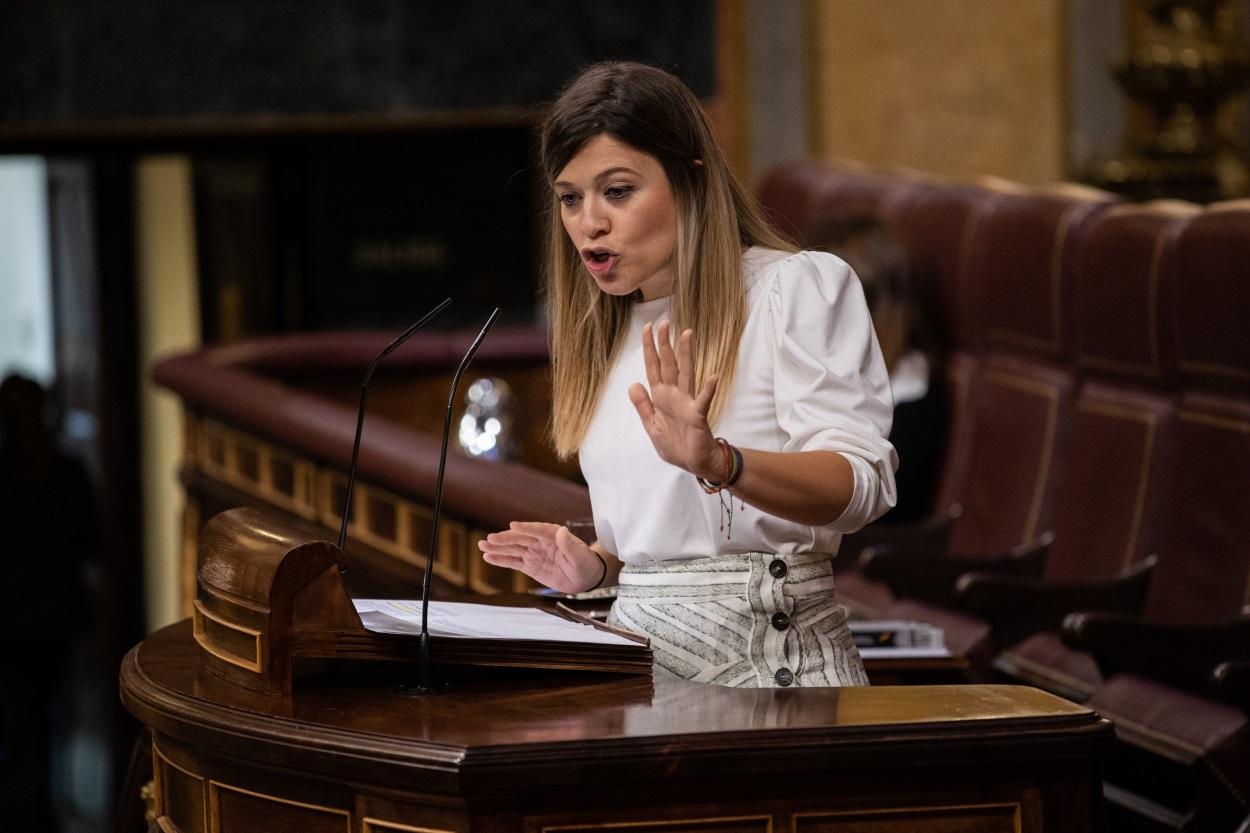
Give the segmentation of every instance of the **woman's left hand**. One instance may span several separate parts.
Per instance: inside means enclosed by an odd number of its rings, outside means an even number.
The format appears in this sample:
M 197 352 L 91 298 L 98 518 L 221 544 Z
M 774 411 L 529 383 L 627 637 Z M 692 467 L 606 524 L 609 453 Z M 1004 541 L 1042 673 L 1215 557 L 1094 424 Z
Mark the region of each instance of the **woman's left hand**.
M 708 480 L 717 481 L 723 476 L 723 455 L 708 424 L 708 413 L 719 379 L 715 376 L 709 378 L 696 396 L 693 369 L 692 331 L 686 329 L 679 338 L 676 352 L 672 347 L 668 322 L 662 322 L 657 329 L 658 343 L 649 323 L 643 330 L 643 347 L 648 386 L 636 383 L 629 387 L 629 396 L 659 456 L 667 462 Z

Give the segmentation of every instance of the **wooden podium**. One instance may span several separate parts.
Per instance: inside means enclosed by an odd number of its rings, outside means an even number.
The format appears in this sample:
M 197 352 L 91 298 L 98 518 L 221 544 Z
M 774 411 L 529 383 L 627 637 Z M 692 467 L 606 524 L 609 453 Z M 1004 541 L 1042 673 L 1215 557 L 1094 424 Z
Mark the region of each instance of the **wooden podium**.
M 193 608 L 193 632 L 204 668 L 236 685 L 276 697 L 291 695 L 293 666 L 300 658 L 371 660 L 413 663 L 417 652 L 416 638 L 376 633 L 366 630 L 341 579 L 348 566 L 347 556 L 332 543 L 321 539 L 319 530 L 255 508 L 241 507 L 221 513 L 206 523 L 199 540 L 197 594 Z M 435 637 L 434 655 L 439 664 L 576 670 L 651 671 L 650 647 L 595 645 L 593 653 L 552 642 Z
M 1089 710 L 1034 689 L 1004 686 L 961 686 L 738 690 L 640 676 L 487 670 L 445 694 L 417 698 L 395 694 L 390 680 L 356 673 L 299 680 L 291 696 L 271 696 L 238 686 L 204 669 L 189 621 L 156 632 L 127 655 L 120 673 L 125 706 L 152 731 L 157 828 L 167 833 L 453 831 L 717 831 L 770 831 L 1080 833 L 1094 829 L 1101 792 L 1098 760 L 1112 745 L 1111 725 Z
M 231 510 L 210 522 L 201 538 L 197 616 L 151 635 L 124 658 L 120 680 L 123 703 L 151 731 L 156 819 L 151 829 L 168 833 L 466 831 L 808 832 L 1081 833 L 1095 828 L 1101 800 L 1100 758 L 1112 744 L 1111 725 L 1092 711 L 1035 689 L 1009 686 L 930 686 L 823 689 L 730 689 L 633 674 L 504 667 L 443 668 L 458 680 L 448 693 L 412 697 L 396 693 L 395 683 L 404 679 L 404 644 L 365 632 L 340 582 L 346 560 L 334 545 L 251 510 Z M 515 662 L 496 649 L 485 661 L 503 667 Z

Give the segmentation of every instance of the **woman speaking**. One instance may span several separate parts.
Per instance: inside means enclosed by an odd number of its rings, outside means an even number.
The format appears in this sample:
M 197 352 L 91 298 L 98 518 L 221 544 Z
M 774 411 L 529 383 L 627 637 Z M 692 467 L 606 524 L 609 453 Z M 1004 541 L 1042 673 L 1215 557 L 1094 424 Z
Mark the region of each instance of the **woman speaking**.
M 892 408 L 888 378 L 858 280 L 847 265 L 832 255 L 797 251 L 768 226 L 750 195 L 733 178 L 696 98 L 682 82 L 662 70 L 632 62 L 594 65 L 576 77 L 555 102 L 541 130 L 541 162 L 552 193 L 546 291 L 552 328 L 553 440 L 560 456 L 578 454 L 592 502 L 597 540 L 589 546 L 560 525 L 521 521 L 478 542 L 487 563 L 513 568 L 556 590 L 575 593 L 615 582 L 620 587 L 608 621 L 650 636 L 657 671 L 700 682 L 740 687 L 867 685 L 866 675 L 835 594 L 831 562 L 843 534 L 856 530 L 894 505 L 896 456 L 888 440 Z

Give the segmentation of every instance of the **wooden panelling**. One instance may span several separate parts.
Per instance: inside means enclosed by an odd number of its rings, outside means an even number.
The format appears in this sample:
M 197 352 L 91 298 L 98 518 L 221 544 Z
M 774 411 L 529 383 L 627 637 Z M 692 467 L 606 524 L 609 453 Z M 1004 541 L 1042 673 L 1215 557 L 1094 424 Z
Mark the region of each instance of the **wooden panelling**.
M 352 833 L 350 813 L 340 809 L 296 801 L 213 782 L 210 786 L 211 812 L 214 823 L 213 833 L 250 833 L 254 831 L 268 831 L 275 833 Z
M 204 777 L 187 771 L 170 761 L 154 746 L 155 775 L 158 800 L 158 818 L 163 818 L 174 824 L 181 833 L 207 833 L 209 828 Z
M 1012 803 L 998 804 L 899 808 L 884 810 L 853 810 L 834 813 L 819 813 L 795 815 L 793 828 L 794 833 L 910 833 L 923 830 L 927 833 L 1022 833 L 1020 804 Z
M 876 165 L 909 167 L 959 179 L 991 174 L 1033 184 L 1063 178 L 1066 163 L 1067 15 L 1063 0 L 932 2 L 928 0 L 813 0 L 811 25 L 813 150 L 818 158 L 854 159 Z
M 438 828 L 416 826 L 370 818 L 363 818 L 362 823 L 363 833 L 452 833 Z
M 390 676 L 346 674 L 295 689 L 289 696 L 267 696 L 205 673 L 187 622 L 151 634 L 122 664 L 122 702 L 146 725 L 160 724 L 155 736 L 167 765 L 157 762 L 163 805 L 180 829 L 193 829 L 198 797 L 209 792 L 213 833 L 245 831 L 461 833 L 476 831 L 534 833 L 891 833 L 1042 833 L 1042 829 L 1078 833 L 1094 830 L 1097 761 L 1113 744 L 1112 725 L 1086 708 L 1031 688 L 1008 686 L 936 686 L 734 690 L 659 677 L 588 675 L 486 675 L 461 678 L 449 696 L 398 697 Z
M 195 451 L 187 455 L 188 465 L 203 475 L 267 505 L 323 524 L 330 539 L 339 526 L 346 480 L 342 473 L 213 419 L 186 414 L 185 434 Z M 348 532 L 351 539 L 423 570 L 427 562 L 433 516 L 431 508 L 378 486 L 358 480 Z M 510 570 L 486 567 L 477 556 L 475 544 L 479 537 L 446 513 L 440 520 L 435 574 L 455 586 L 488 593 L 521 589 Z M 184 517 L 182 541 L 185 553 L 193 554 L 202 516 L 191 494 Z M 193 556 L 185 561 L 184 606 L 189 615 L 194 588 Z
M 544 825 L 541 829 L 542 833 L 692 833 L 773 833 L 772 816 L 747 816 L 743 817 L 719 817 L 672 820 L 647 820 L 561 825 Z

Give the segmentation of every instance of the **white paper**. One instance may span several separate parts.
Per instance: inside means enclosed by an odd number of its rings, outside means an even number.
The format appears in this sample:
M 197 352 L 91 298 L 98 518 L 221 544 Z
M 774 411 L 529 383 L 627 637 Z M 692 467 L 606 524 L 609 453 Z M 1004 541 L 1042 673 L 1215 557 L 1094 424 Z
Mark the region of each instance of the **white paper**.
M 556 616 L 537 608 L 513 607 L 447 602 L 430 602 L 428 618 L 430 636 L 462 638 L 532 640 L 634 646 L 638 643 L 612 633 Z M 421 628 L 421 604 L 419 600 L 353 599 L 354 603 L 366 629 L 377 633 L 419 635 Z
M 905 650 L 919 650 L 917 657 L 936 655 L 924 651 L 935 650 L 943 651 L 939 656 L 946 656 L 944 644 L 944 633 L 941 628 L 926 623 L 907 620 L 852 620 L 847 623 L 852 634 L 873 633 L 888 631 L 894 632 L 894 644 L 887 646 L 865 646 L 860 648 L 861 655 L 865 649 L 890 651 L 889 656 L 904 656 L 898 651 Z
M 858 651 L 862 659 L 905 659 L 948 658 L 952 656 L 948 649 L 941 647 L 918 648 L 906 647 L 860 647 Z

